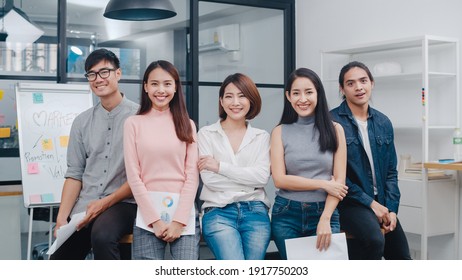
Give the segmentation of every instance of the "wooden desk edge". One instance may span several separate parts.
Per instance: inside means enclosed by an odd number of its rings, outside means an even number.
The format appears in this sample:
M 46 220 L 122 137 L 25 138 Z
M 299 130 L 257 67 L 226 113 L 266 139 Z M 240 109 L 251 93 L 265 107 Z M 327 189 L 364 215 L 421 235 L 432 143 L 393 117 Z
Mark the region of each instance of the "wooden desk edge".
M 23 194 L 21 185 L 10 185 L 6 186 L 0 186 L 0 197 L 7 196 L 12 196 L 21 195 Z
M 436 169 L 451 170 L 462 171 L 462 162 L 452 163 L 443 163 L 431 162 L 427 162 L 425 163 L 424 164 L 424 168 L 432 169 Z

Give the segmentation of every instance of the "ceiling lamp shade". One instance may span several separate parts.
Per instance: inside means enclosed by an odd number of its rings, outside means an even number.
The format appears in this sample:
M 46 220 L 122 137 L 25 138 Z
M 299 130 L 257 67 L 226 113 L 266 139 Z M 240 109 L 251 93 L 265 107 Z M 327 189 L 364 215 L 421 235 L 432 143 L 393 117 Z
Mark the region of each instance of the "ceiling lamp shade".
M 168 0 L 111 0 L 106 7 L 104 14 L 104 17 L 118 20 L 139 21 L 157 20 L 169 18 L 177 15 L 170 1 Z
M 4 21 L 5 29 L 8 34 L 6 41 L 8 49 L 14 49 L 20 51 L 24 50 L 28 44 L 32 44 L 41 37 L 45 33 L 42 29 L 30 21 L 27 15 L 21 10 L 14 7 L 4 16 Z

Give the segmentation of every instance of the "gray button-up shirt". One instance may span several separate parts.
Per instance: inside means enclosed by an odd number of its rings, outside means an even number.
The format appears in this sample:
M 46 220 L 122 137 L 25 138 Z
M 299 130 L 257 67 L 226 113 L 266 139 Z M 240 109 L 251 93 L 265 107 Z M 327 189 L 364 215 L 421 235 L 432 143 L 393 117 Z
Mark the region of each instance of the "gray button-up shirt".
M 65 177 L 75 179 L 82 182 L 82 189 L 72 211 L 71 215 L 86 210 L 86 206 L 90 201 L 102 198 L 114 192 L 127 181 L 124 162 L 123 151 L 123 126 L 127 117 L 133 115 L 138 111 L 139 105 L 129 100 L 124 96 L 122 102 L 110 112 L 105 109 L 100 103 L 77 116 L 72 125 L 67 153 L 67 163 L 68 167 Z M 134 199 L 128 199 L 124 201 L 134 203 Z

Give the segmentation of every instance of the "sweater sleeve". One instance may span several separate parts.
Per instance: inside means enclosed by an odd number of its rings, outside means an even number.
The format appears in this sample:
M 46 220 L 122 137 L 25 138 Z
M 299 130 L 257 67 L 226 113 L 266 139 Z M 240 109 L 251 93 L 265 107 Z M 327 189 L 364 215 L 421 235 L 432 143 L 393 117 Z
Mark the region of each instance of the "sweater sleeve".
M 144 221 L 148 226 L 161 218 L 151 203 L 149 194 L 141 176 L 141 170 L 136 139 L 137 139 L 136 134 L 137 129 L 135 121 L 132 117 L 129 117 L 124 124 L 124 156 L 127 178 L 130 187 L 141 212 Z
M 198 166 L 197 168 L 198 158 L 198 151 L 196 129 L 194 122 L 190 120 L 193 133 L 194 142 L 186 145 L 186 154 L 184 170 L 184 175 L 185 179 L 184 184 L 181 190 L 180 195 L 179 203 L 174 215 L 173 220 L 181 223 L 187 226 L 188 219 L 192 209 L 196 195 L 197 190 L 199 181 Z

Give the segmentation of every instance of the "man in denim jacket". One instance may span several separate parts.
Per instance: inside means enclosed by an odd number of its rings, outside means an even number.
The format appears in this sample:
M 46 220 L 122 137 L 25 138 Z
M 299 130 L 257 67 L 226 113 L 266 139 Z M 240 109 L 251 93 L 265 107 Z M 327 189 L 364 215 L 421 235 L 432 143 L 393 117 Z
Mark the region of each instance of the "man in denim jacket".
M 349 188 L 347 196 L 339 205 L 341 228 L 355 237 L 354 244 L 349 244 L 349 259 L 358 259 L 410 259 L 409 249 L 406 237 L 397 217 L 400 195 L 397 179 L 397 161 L 392 124 L 388 118 L 383 114 L 369 106 L 369 101 L 374 83 L 372 75 L 368 68 L 362 63 L 354 61 L 347 64 L 341 70 L 339 78 L 340 89 L 343 95 L 344 100 L 341 105 L 331 111 L 334 120 L 343 126 L 347 144 L 347 174 L 346 183 Z

